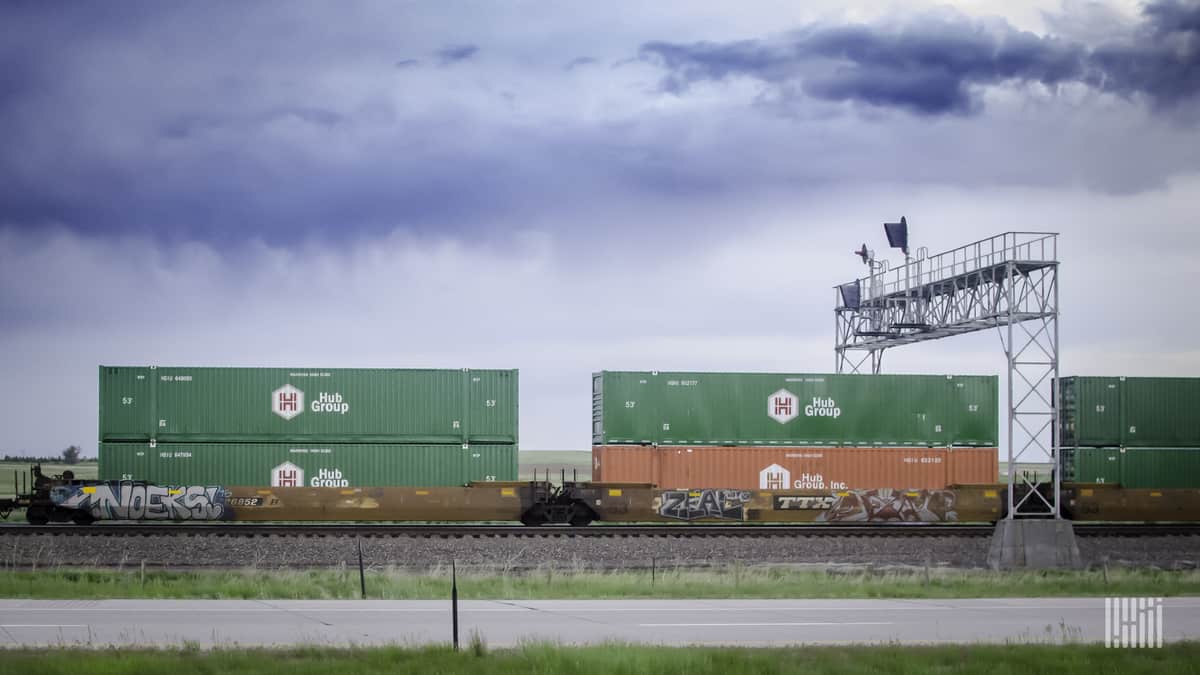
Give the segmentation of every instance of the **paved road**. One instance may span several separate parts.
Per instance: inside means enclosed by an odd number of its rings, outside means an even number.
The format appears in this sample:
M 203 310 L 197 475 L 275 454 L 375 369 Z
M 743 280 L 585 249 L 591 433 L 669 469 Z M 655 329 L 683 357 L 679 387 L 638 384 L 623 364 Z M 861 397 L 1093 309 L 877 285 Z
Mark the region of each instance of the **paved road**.
M 900 642 L 905 644 L 1022 641 L 1026 642 L 1103 641 L 1105 628 L 1104 599 L 1052 599 L 902 600 L 755 600 L 465 601 L 460 604 L 460 637 L 464 645 L 475 630 L 492 646 L 509 646 L 534 638 L 565 643 L 593 643 L 611 640 L 676 645 L 692 644 L 763 645 Z M 57 601 L 0 600 L 0 646 L 63 644 L 112 645 L 179 645 L 186 641 L 205 646 L 313 644 L 419 644 L 450 641 L 451 626 L 448 601 L 249 601 L 147 600 Z M 1200 598 L 1165 599 L 1162 622 L 1166 641 L 1200 638 Z

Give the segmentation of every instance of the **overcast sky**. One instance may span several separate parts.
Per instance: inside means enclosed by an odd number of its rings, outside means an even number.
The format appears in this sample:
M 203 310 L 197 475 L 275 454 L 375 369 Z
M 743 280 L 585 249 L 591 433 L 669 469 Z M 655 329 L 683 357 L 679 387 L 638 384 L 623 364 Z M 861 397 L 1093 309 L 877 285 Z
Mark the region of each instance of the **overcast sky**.
M 97 452 L 97 365 L 181 365 L 520 368 L 523 449 L 586 449 L 590 442 L 590 373 L 601 369 L 833 371 L 833 287 L 864 272 L 852 250 L 864 242 L 887 256 L 881 222 L 907 216 L 913 243 L 937 252 L 1012 229 L 1060 232 L 1063 374 L 1200 375 L 1200 314 L 1193 301 L 1200 272 L 1200 5 L 1195 2 L 857 2 L 695 3 L 516 2 L 227 2 L 3 3 L 0 16 L 0 454 L 56 454 L 70 443 Z M 892 350 L 885 372 L 999 373 L 1005 365 L 995 332 Z

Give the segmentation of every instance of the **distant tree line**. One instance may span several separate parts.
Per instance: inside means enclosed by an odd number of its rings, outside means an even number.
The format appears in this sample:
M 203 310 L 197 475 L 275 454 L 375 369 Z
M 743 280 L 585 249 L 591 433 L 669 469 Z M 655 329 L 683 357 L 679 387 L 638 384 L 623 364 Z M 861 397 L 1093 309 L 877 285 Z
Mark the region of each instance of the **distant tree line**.
M 3 461 L 9 462 L 48 463 L 63 463 L 71 465 L 76 464 L 82 461 L 89 461 L 90 458 L 85 458 L 81 457 L 81 450 L 78 446 L 72 445 L 65 449 L 57 456 L 46 456 L 16 455 L 4 454 Z

